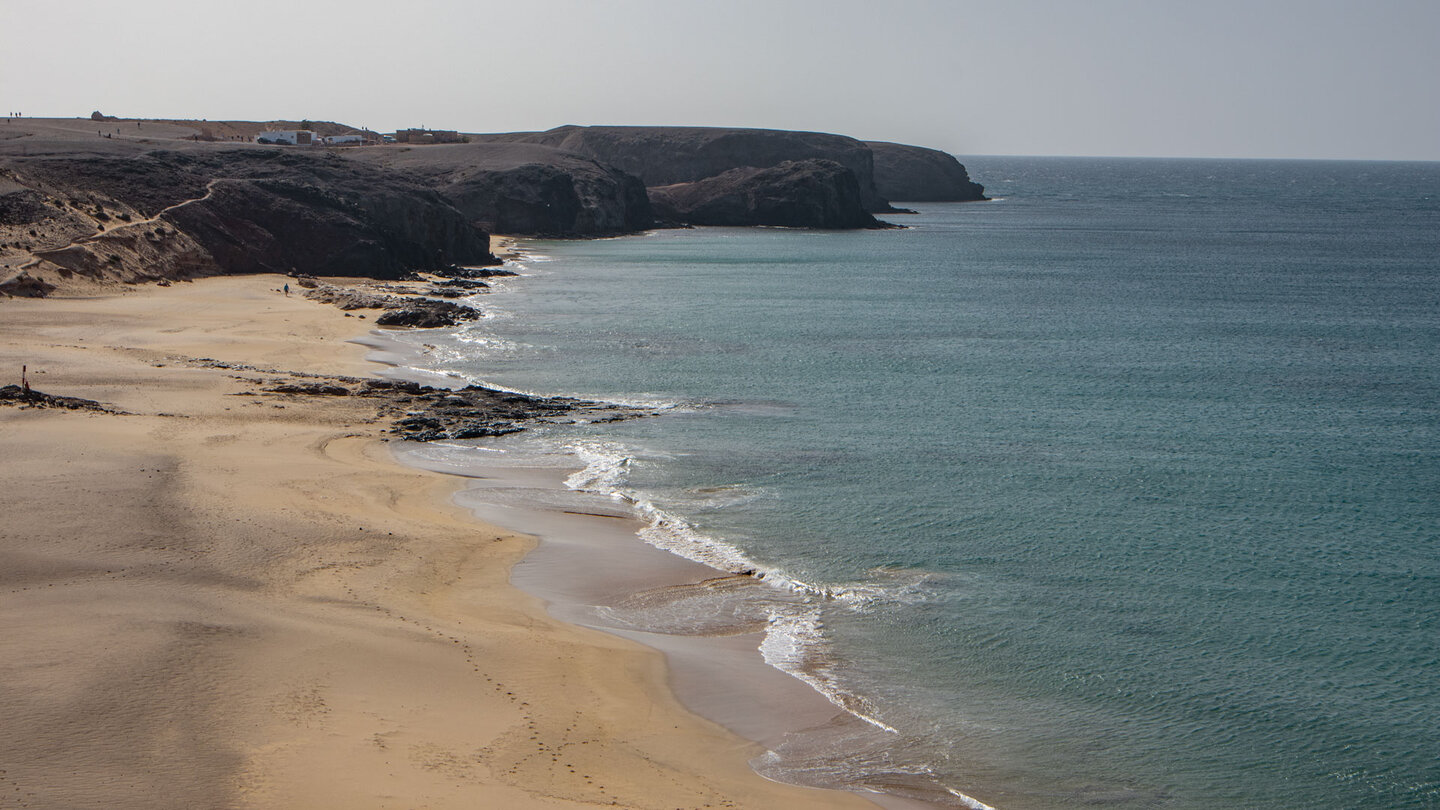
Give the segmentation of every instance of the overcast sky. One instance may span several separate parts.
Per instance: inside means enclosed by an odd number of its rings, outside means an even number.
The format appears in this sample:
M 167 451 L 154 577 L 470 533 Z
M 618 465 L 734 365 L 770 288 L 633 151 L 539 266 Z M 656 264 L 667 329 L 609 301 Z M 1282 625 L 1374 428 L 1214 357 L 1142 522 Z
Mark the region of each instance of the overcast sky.
M 1440 160 L 1440 0 L 575 0 L 289 0 L 110 0 L 0 0 L 0 106 L 32 116 L 87 116 L 93 109 L 124 117 L 334 120 L 384 130 L 413 126 L 488 132 L 544 129 L 565 123 L 723 125 L 830 131 L 867 139 L 915 143 L 961 154 L 1201 156 Z

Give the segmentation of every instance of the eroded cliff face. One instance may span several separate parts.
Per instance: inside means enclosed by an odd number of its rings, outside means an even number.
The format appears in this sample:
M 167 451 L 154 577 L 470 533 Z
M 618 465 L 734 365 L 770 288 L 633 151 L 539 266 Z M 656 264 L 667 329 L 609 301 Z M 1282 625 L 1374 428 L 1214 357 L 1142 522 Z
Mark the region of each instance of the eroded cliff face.
M 256 149 L 156 151 L 136 155 L 56 157 L 8 160 L 9 180 L 33 197 L 25 215 L 46 230 L 26 245 L 36 259 L 24 269 L 31 275 L 83 276 L 99 280 L 134 281 L 234 273 L 303 271 L 312 274 L 398 278 L 412 271 L 497 262 L 488 250 L 488 236 L 421 180 L 324 153 Z
M 500 233 L 540 236 L 602 236 L 637 232 L 653 226 L 654 219 L 645 189 L 638 179 L 615 171 L 578 172 L 554 165 L 526 164 L 511 169 L 477 172 L 445 187 L 446 195 L 479 226 Z
M 402 149 L 364 150 L 356 157 L 425 178 L 479 229 L 511 235 L 574 237 L 607 236 L 641 231 L 655 225 L 653 212 L 643 184 L 638 178 L 593 159 L 543 145 L 519 143 L 474 143 Z
M 986 199 L 983 186 L 971 180 L 964 165 L 951 155 L 934 149 L 884 142 L 866 142 L 874 157 L 875 182 L 880 194 L 889 200 L 921 202 L 930 201 L 977 201 Z
M 650 188 L 651 201 L 662 218 L 699 225 L 749 226 L 760 225 L 828 229 L 887 228 L 862 208 L 862 196 L 853 172 L 832 160 L 788 161 L 769 168 L 740 168 L 694 182 Z
M 699 181 L 739 168 L 770 168 L 790 161 L 825 160 L 840 164 L 855 175 L 862 208 L 874 214 L 893 210 L 875 187 L 872 152 L 863 142 L 844 136 L 824 133 L 732 128 L 688 127 L 658 127 L 564 126 L 544 132 L 475 136 L 479 139 L 540 144 L 592 158 L 641 179 L 647 188 Z

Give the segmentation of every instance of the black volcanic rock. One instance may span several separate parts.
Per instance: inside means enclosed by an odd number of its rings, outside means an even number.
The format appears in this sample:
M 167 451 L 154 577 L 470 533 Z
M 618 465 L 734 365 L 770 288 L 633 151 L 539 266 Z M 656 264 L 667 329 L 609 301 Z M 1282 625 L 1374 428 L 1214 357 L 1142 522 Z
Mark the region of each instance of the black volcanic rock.
M 10 384 L 0 388 L 0 404 L 34 408 L 59 408 L 71 410 L 85 410 L 112 413 L 121 413 L 95 401 L 81 398 L 52 395 L 18 385 Z
M 365 204 L 374 209 L 393 206 L 393 210 L 373 217 L 358 204 L 316 186 L 280 180 L 245 181 L 218 180 L 205 200 L 171 210 L 162 217 L 203 245 L 226 273 L 285 272 L 300 269 L 317 276 L 358 276 L 398 280 L 413 270 L 444 266 L 457 261 L 485 261 L 489 250 L 452 209 L 451 234 L 424 233 L 445 225 L 424 221 L 424 213 L 401 201 L 371 198 Z
M 436 299 L 414 294 L 393 295 L 311 281 L 304 294 L 310 300 L 333 305 L 342 310 L 371 309 L 386 310 L 377 318 L 376 323 L 383 326 L 403 326 L 421 328 L 438 328 L 480 318 L 483 314 L 476 309 L 449 301 Z M 481 282 L 471 281 L 461 283 L 485 285 Z
M 377 324 L 383 326 L 401 326 L 419 328 L 435 328 L 453 326 L 461 322 L 479 318 L 481 313 L 475 309 L 447 301 L 428 299 L 417 299 L 407 305 L 389 309 L 376 319 Z
M 519 143 L 474 143 L 407 148 L 392 147 L 359 151 L 357 157 L 425 177 L 479 228 L 492 232 L 516 235 L 573 237 L 602 236 L 637 232 L 653 226 L 654 218 L 643 184 L 635 177 L 593 159 L 543 145 Z
M 0 193 L 0 225 L 25 225 L 42 220 L 49 212 L 44 195 L 30 189 L 18 188 L 7 193 Z
M 892 210 L 874 185 L 872 152 L 861 140 L 825 133 L 733 128 L 677 127 L 562 126 L 545 132 L 473 136 L 477 139 L 541 144 L 592 158 L 641 179 L 647 188 L 693 182 L 745 167 L 767 168 L 788 162 L 820 159 L 836 162 L 854 172 L 865 209 L 875 214 Z
M 439 269 L 458 264 L 498 263 L 488 250 L 488 236 L 420 179 L 317 151 L 238 149 L 162 150 L 137 155 L 57 157 L 10 161 L 16 175 L 39 187 L 88 198 L 98 195 L 144 219 L 61 249 L 37 253 L 65 270 L 98 277 L 152 269 L 179 255 L 173 276 L 302 271 L 310 274 L 400 278 L 415 270 Z
M 629 415 L 639 414 L 596 403 L 565 398 L 540 397 L 496 390 L 473 385 L 453 390 L 439 389 L 404 381 L 366 380 L 354 394 L 358 396 L 382 398 L 403 409 L 405 415 L 394 423 L 391 432 L 409 441 L 453 440 L 503 435 L 523 430 L 527 424 L 543 419 L 560 417 L 573 411 L 613 411 Z
M 877 228 L 886 227 L 866 211 L 856 177 L 848 168 L 832 161 L 808 160 L 786 162 L 767 168 L 738 168 L 699 181 L 650 188 L 652 202 L 660 216 L 674 221 L 700 225 L 748 226 L 761 225 L 832 229 Z
M 876 187 L 881 195 L 891 201 L 970 201 L 985 200 L 984 187 L 971 181 L 965 166 L 949 154 L 934 149 L 884 142 L 866 142 L 874 156 L 874 172 Z

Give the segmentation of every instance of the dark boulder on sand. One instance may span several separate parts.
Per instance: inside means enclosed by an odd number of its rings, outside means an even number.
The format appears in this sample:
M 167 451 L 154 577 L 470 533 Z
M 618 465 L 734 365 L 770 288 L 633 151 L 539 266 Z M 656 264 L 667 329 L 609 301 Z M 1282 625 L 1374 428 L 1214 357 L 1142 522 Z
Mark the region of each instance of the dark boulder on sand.
M 465 321 L 478 319 L 482 314 L 475 309 L 447 301 L 428 299 L 417 299 L 407 305 L 388 309 L 375 320 L 377 324 L 383 326 L 399 326 L 417 328 L 435 328 L 452 326 Z
M 84 410 L 111 413 L 120 413 L 96 401 L 73 397 L 51 395 L 23 386 L 12 384 L 0 387 L 0 404 L 16 405 L 21 407 L 38 408 L 58 408 L 70 410 Z

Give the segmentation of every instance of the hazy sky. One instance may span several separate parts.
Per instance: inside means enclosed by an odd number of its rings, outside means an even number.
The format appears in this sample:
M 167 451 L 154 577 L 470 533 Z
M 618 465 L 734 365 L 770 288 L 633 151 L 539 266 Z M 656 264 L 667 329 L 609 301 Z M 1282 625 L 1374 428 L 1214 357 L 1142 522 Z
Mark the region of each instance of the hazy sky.
M 385 130 L 409 126 L 484 131 L 539 130 L 566 123 L 728 125 L 829 131 L 870 139 L 916 143 L 962 154 L 1035 154 L 1339 158 L 1440 160 L 1440 0 L 588 0 L 290 0 L 0 0 L 0 107 L 34 116 L 86 116 L 93 110 L 126 117 L 335 120 Z

